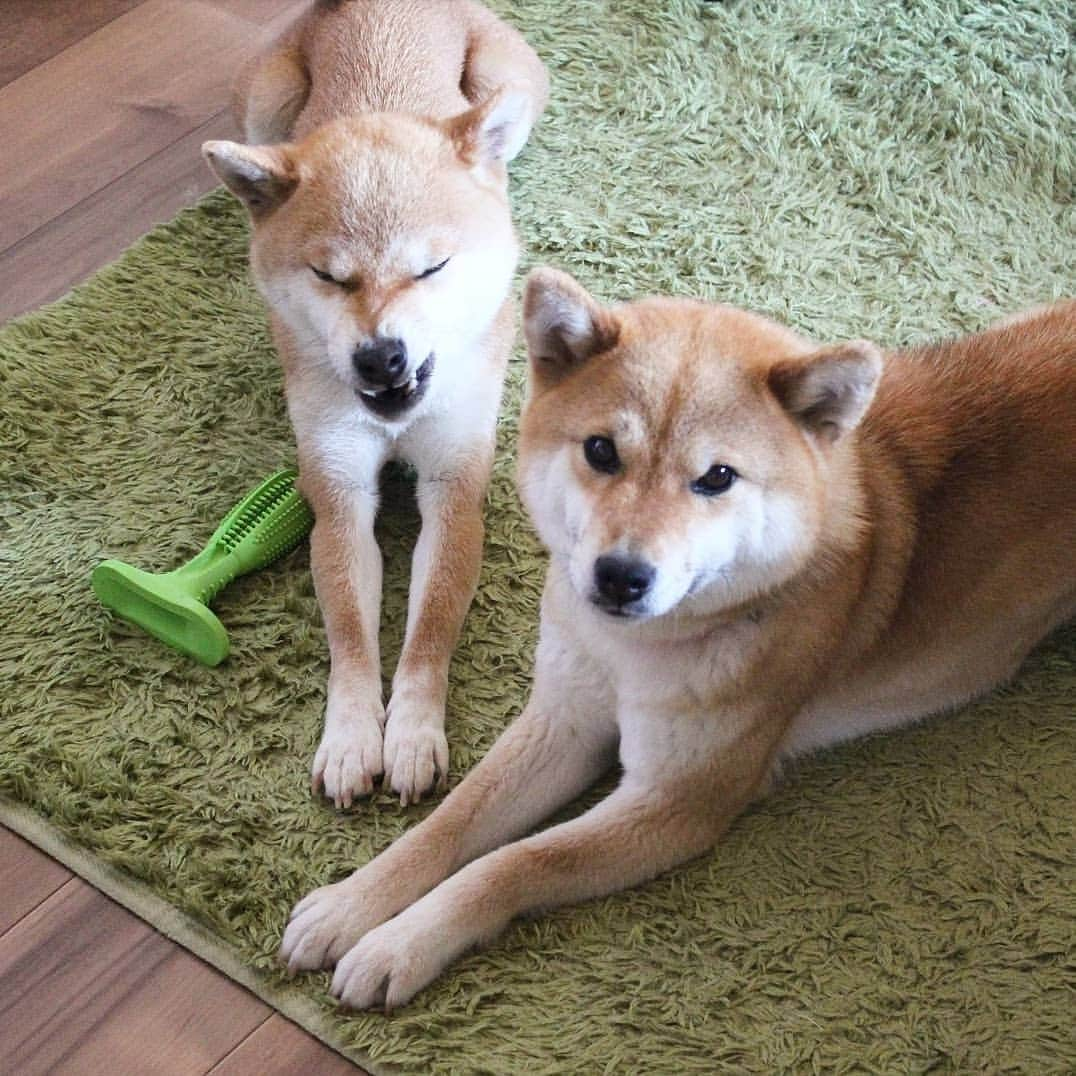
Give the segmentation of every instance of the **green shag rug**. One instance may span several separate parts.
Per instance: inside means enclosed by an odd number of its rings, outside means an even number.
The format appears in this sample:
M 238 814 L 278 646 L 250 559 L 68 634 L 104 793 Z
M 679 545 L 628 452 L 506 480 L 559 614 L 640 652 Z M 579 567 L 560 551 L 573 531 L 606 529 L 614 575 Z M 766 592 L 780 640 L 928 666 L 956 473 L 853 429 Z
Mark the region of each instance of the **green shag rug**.
M 304 892 L 363 863 L 424 814 L 381 795 L 343 815 L 308 793 L 308 770 L 321 725 L 328 657 L 304 551 L 224 592 L 218 607 L 235 649 L 216 671 L 183 660 L 105 614 L 88 589 L 91 567 L 108 555 L 163 569 L 192 554 L 241 492 L 294 455 L 274 358 L 245 267 L 245 222 L 234 203 L 217 193 L 149 236 L 70 297 L 0 332 L 0 795 L 5 819 L 375 1072 L 1071 1072 L 1076 1064 L 1076 631 L 1062 631 L 1038 650 L 1015 684 L 957 715 L 807 761 L 773 797 L 740 820 L 715 853 L 640 890 L 517 925 L 492 949 L 467 959 L 395 1016 L 339 1014 L 320 974 L 288 983 L 274 959 L 287 911 Z M 822 338 L 870 336 L 889 346 L 976 327 L 1020 307 L 1076 291 L 1076 137 L 1071 0 L 904 0 L 699 3 L 692 0 L 498 0 L 551 67 L 554 100 L 512 176 L 516 214 L 530 263 L 553 262 L 610 299 L 656 290 L 731 300 L 766 311 Z M 544 563 L 513 491 L 512 445 L 524 366 L 517 352 L 490 501 L 484 577 L 453 669 L 449 725 L 454 782 L 486 749 L 527 695 Z M 383 520 L 387 670 L 398 652 L 416 515 L 405 476 L 390 476 Z M 999 478 L 999 511 L 1020 497 Z

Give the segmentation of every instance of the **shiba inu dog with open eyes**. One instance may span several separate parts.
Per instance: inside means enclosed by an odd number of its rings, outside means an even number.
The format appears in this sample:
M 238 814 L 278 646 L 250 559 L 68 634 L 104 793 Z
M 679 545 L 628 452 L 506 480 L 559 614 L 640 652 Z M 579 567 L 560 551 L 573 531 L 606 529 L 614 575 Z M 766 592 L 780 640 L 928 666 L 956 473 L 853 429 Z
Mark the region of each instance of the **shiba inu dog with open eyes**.
M 823 347 L 763 317 L 725 306 L 656 298 L 607 309 L 563 273 L 538 269 L 526 285 L 525 328 L 533 367 L 518 449 L 521 495 L 550 554 L 532 698 L 485 758 L 428 818 L 345 881 L 314 891 L 294 909 L 281 951 L 294 969 L 337 964 L 332 991 L 354 1008 L 401 1005 L 468 948 L 490 941 L 516 915 L 633 886 L 709 849 L 739 811 L 766 789 L 783 758 L 957 706 L 1010 676 L 1037 640 L 1076 612 L 1076 306 L 1071 300 L 950 343 L 886 355 L 864 340 Z M 581 816 L 526 837 L 535 826 L 583 791 L 618 760 L 624 772 L 615 791 Z
M 216 141 L 202 147 L 211 167 L 251 211 L 251 272 L 269 308 L 299 454 L 300 487 L 316 514 L 310 561 L 329 641 L 331 668 L 324 733 L 313 764 L 312 780 L 340 807 L 369 792 L 380 773 L 405 803 L 417 800 L 448 770 L 444 710 L 449 660 L 477 581 L 483 536 L 482 507 L 493 454 L 495 422 L 515 323 L 509 291 L 518 255 L 506 192 L 506 164 L 520 151 L 547 98 L 547 76 L 540 60 L 516 32 L 472 0 L 321 0 L 239 75 L 235 107 L 250 145 Z M 386 714 L 382 701 L 378 638 L 382 561 L 373 533 L 380 470 L 389 459 L 404 459 L 415 466 L 422 527 L 414 555 L 406 636 Z

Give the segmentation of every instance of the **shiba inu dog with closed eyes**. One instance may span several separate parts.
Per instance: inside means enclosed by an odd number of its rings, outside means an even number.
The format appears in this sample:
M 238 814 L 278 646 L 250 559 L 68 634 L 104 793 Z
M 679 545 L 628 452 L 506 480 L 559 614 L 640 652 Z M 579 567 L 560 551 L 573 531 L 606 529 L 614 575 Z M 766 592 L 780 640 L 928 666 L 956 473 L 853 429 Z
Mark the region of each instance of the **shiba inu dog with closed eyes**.
M 532 384 L 520 427 L 519 474 L 521 493 L 550 556 L 532 698 L 485 758 L 429 817 L 345 881 L 315 891 L 296 905 L 281 950 L 294 969 L 336 965 L 332 992 L 355 1008 L 402 1005 L 465 950 L 493 939 L 514 916 L 632 886 L 709 849 L 739 811 L 766 789 L 782 758 L 958 706 L 1009 676 L 1037 641 L 1076 610 L 1076 301 L 1064 302 L 964 339 L 884 356 L 866 340 L 821 346 L 765 318 L 727 306 L 659 298 L 608 308 L 563 273 L 540 269 L 529 277 L 524 305 Z M 525 835 L 589 786 L 618 760 L 624 772 L 614 792 L 578 818 Z
M 251 271 L 269 309 L 298 448 L 301 489 L 316 513 L 310 563 L 329 641 L 331 666 L 324 734 L 314 760 L 312 778 L 339 807 L 371 791 L 379 773 L 405 803 L 417 800 L 448 770 L 444 710 L 449 660 L 477 581 L 483 536 L 482 508 L 493 452 L 495 423 L 515 322 L 509 291 L 518 255 L 506 192 L 506 164 L 521 149 L 547 98 L 547 73 L 536 55 L 516 32 L 472 0 L 319 0 L 271 47 L 244 67 L 237 84 L 236 110 L 251 146 L 215 140 L 202 147 L 211 167 L 251 211 Z M 373 533 L 380 470 L 389 459 L 404 459 L 415 466 L 422 528 L 414 554 L 406 636 L 386 714 L 382 701 L 378 638 L 382 560 Z

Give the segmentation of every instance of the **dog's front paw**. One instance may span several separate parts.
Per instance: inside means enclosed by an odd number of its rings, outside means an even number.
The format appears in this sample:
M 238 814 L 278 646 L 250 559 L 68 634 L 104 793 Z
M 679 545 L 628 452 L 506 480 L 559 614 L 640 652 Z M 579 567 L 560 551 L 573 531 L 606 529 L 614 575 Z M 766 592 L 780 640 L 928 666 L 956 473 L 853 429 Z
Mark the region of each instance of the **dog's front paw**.
M 393 910 L 379 899 L 379 888 L 362 884 L 361 879 L 368 867 L 341 882 L 315 889 L 294 907 L 281 943 L 280 956 L 287 964 L 290 971 L 313 970 L 331 966 L 367 932 L 390 917 Z
M 447 781 L 449 758 L 448 746 L 443 727 L 443 713 L 439 707 L 416 704 L 394 695 L 389 705 L 383 757 L 384 781 L 398 795 L 403 806 L 417 802 L 436 785 L 442 789 Z
M 380 702 L 364 711 L 356 708 L 345 714 L 340 711 L 344 708 L 331 701 L 324 733 L 314 759 L 311 772 L 311 787 L 314 792 L 323 787 L 325 795 L 339 808 L 351 806 L 353 799 L 370 795 L 383 767 L 383 713 Z
M 409 1002 L 416 993 L 435 979 L 451 961 L 458 948 L 450 943 L 452 931 L 442 924 L 440 929 L 429 929 L 417 907 L 405 912 L 367 934 L 338 961 L 330 992 L 344 1005 L 353 1009 L 381 1008 L 388 1012 Z

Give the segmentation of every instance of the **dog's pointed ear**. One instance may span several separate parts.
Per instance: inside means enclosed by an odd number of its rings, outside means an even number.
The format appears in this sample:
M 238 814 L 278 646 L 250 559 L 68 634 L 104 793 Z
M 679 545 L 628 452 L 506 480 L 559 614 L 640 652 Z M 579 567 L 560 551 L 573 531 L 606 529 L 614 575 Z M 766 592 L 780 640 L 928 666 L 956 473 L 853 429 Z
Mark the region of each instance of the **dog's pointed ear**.
M 524 293 L 524 328 L 534 381 L 540 386 L 553 385 L 593 356 L 614 346 L 619 338 L 619 326 L 613 313 L 599 304 L 585 289 L 568 274 L 546 267 L 533 270 L 526 279 Z
M 502 87 L 478 105 L 447 121 L 447 131 L 461 159 L 469 165 L 490 165 L 497 162 L 508 163 L 519 153 L 527 139 L 534 121 L 531 97 L 527 94 L 509 87 Z
M 883 361 L 879 349 L 869 341 L 857 340 L 832 347 L 823 348 L 800 359 L 778 362 L 769 372 L 768 382 L 771 390 L 785 409 L 808 430 L 826 441 L 833 442 L 856 427 L 872 401 L 883 369 Z
M 298 172 L 289 147 L 285 145 L 275 146 L 249 146 L 229 141 L 220 140 L 203 143 L 202 152 L 208 164 L 228 189 L 246 205 L 253 217 L 261 216 L 282 204 L 293 192 L 298 182 Z

